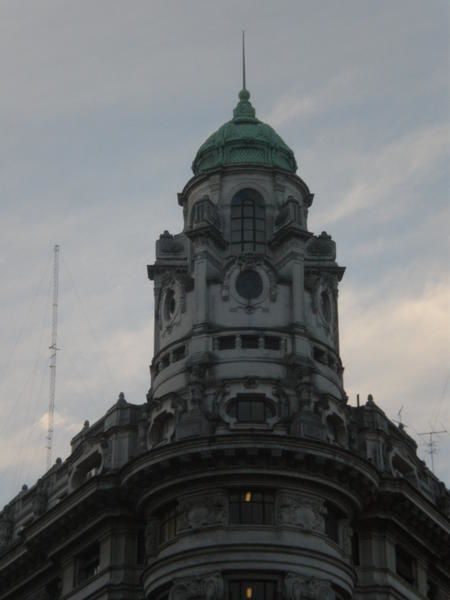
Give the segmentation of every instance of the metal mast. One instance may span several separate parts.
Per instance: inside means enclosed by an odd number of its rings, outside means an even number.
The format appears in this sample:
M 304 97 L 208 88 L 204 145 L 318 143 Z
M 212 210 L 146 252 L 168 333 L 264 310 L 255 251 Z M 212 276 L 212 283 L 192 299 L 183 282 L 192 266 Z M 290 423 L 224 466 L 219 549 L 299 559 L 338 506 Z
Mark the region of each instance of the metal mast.
M 437 442 L 433 440 L 433 436 L 442 434 L 447 433 L 447 430 L 443 430 L 439 431 L 431 430 L 433 431 L 418 433 L 418 435 L 425 436 L 429 436 L 429 441 L 425 443 L 428 449 L 427 452 L 431 458 L 431 469 L 434 474 L 434 456 L 437 452 Z
M 53 283 L 52 312 L 52 323 L 50 353 L 50 359 L 49 363 L 50 373 L 49 396 L 48 421 L 47 444 L 47 470 L 51 467 L 52 461 L 52 451 L 54 424 L 55 391 L 56 377 L 57 339 L 58 300 L 59 284 L 59 245 L 54 245 Z

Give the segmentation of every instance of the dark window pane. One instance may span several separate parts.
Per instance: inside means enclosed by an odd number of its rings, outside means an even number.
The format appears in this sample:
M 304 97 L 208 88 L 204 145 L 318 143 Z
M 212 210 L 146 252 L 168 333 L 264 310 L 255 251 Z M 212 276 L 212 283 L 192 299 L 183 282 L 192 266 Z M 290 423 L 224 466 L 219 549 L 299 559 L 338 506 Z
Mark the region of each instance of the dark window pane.
M 256 220 L 255 223 L 255 228 L 257 231 L 261 231 L 264 232 L 265 230 L 265 221 L 263 220 Z
M 253 218 L 254 214 L 254 207 L 252 206 L 245 206 L 244 204 L 243 211 L 243 216 L 245 217 L 249 217 Z
M 218 339 L 218 346 L 219 350 L 234 349 L 235 347 L 235 340 L 236 340 L 235 336 L 223 336 L 219 338 Z
M 240 231 L 242 227 L 242 223 L 240 219 L 233 219 L 231 222 L 231 230 L 234 231 Z
M 239 231 L 233 231 L 231 235 L 231 241 L 235 243 L 240 243 L 242 238 L 241 236 L 241 232 Z
M 256 231 L 255 234 L 255 241 L 258 242 L 264 242 L 265 240 L 265 233 L 261 231 Z
M 238 420 L 242 422 L 247 422 L 251 420 L 251 406 L 250 402 L 243 400 L 238 400 L 238 404 L 237 415 Z
M 254 221 L 251 219 L 246 218 L 244 219 L 243 220 L 243 228 L 251 231 L 254 229 Z
M 265 402 L 263 401 L 254 401 L 251 405 L 252 408 L 251 413 L 251 420 L 255 422 L 264 422 L 265 420 Z
M 245 252 L 250 252 L 254 250 L 254 246 L 253 243 L 245 243 L 243 244 L 242 245 L 242 250 L 247 251 Z
M 264 339 L 264 345 L 266 349 L 273 350 L 279 350 L 281 346 L 281 338 L 274 336 L 265 336 Z
M 241 337 L 241 342 L 242 348 L 248 349 L 250 348 L 254 348 L 252 349 L 258 348 L 258 336 L 244 335 L 242 336 Z

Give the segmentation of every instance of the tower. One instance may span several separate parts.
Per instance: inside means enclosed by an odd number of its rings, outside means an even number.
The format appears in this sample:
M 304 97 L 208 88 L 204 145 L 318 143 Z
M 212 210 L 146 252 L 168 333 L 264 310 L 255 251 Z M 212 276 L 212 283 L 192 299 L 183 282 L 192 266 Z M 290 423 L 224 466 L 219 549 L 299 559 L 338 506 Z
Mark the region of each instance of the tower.
M 155 353 L 151 367 L 152 383 L 149 395 L 149 448 L 177 459 L 183 468 L 145 498 L 147 518 L 158 528 L 163 549 L 145 575 L 145 589 L 150 598 L 165 598 L 168 584 L 175 581 L 169 599 L 198 597 L 187 590 L 206 588 L 210 598 L 221 598 L 222 588 L 230 598 L 276 599 L 284 589 L 292 600 L 304 592 L 318 598 L 348 597 L 353 587 L 352 575 L 345 562 L 352 547 L 352 511 L 374 483 L 354 464 L 351 476 L 359 482 L 357 494 L 339 491 L 326 473 L 342 470 L 342 446 L 347 435 L 346 402 L 339 351 L 338 284 L 345 270 L 336 263 L 336 245 L 328 234 L 313 235 L 308 229 L 308 212 L 314 198 L 305 182 L 296 174 L 297 164 L 292 151 L 272 128 L 257 119 L 247 90 L 243 87 L 232 118 L 208 138 L 195 155 L 192 177 L 178 197 L 185 225 L 181 234 L 162 233 L 156 245 L 156 262 L 147 269 L 155 291 Z

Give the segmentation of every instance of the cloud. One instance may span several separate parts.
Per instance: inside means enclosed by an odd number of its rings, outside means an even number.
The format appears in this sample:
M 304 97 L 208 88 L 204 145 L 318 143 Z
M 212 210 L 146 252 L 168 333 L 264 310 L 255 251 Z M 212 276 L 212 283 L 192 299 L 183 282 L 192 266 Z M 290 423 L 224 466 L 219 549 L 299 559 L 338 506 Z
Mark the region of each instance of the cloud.
M 356 393 L 363 397 L 372 392 L 377 404 L 391 417 L 397 418 L 397 413 L 403 405 L 403 419 L 409 427 L 408 431 L 420 445 L 423 441 L 418 433 L 429 430 L 439 424 L 444 418 L 450 399 L 448 394 L 442 399 L 442 392 L 450 359 L 450 281 L 442 277 L 433 283 L 429 282 L 421 291 L 409 282 L 410 272 L 398 272 L 377 283 L 377 291 L 344 286 L 340 296 L 341 326 L 341 352 L 346 369 L 345 384 L 351 403 L 355 403 Z M 439 475 L 448 479 L 450 475 L 449 465 L 438 457 L 436 461 Z M 450 450 L 450 439 L 448 435 L 441 440 L 441 448 Z M 450 430 L 449 423 L 443 424 Z
M 368 90 L 361 84 L 362 73 L 356 68 L 348 68 L 332 78 L 313 93 L 305 95 L 301 86 L 295 87 L 287 94 L 281 96 L 267 114 L 263 116 L 263 120 L 275 127 L 281 127 L 300 119 L 310 118 L 331 109 L 335 110 L 361 101 L 362 96 L 367 94 Z
M 446 122 L 426 128 L 410 132 L 388 143 L 380 150 L 366 156 L 363 166 L 347 192 L 343 193 L 343 199 L 323 216 L 329 224 L 371 207 L 377 207 L 376 220 L 381 221 L 388 220 L 395 214 L 420 200 L 424 202 L 423 198 L 412 197 L 404 191 L 405 184 L 409 185 L 408 190 L 413 192 L 426 184 L 443 166 L 448 156 L 449 127 Z

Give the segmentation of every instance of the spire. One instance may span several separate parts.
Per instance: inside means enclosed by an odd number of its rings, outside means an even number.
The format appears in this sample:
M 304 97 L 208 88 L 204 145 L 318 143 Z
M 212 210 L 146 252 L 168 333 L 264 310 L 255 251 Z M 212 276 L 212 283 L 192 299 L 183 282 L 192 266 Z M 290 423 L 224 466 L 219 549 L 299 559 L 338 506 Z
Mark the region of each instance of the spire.
M 246 72 L 245 51 L 245 30 L 243 30 L 242 33 L 242 66 L 243 86 L 242 90 L 246 90 Z
M 249 100 L 250 94 L 246 87 L 246 71 L 245 48 L 245 32 L 243 29 L 242 34 L 242 83 L 243 87 L 239 93 L 239 102 L 233 112 L 233 120 L 255 120 L 255 110 Z

